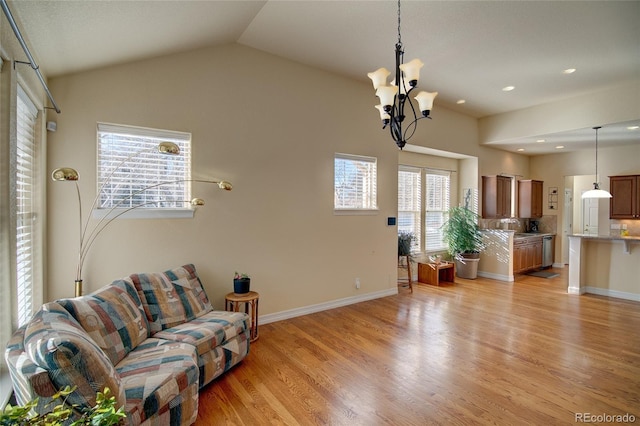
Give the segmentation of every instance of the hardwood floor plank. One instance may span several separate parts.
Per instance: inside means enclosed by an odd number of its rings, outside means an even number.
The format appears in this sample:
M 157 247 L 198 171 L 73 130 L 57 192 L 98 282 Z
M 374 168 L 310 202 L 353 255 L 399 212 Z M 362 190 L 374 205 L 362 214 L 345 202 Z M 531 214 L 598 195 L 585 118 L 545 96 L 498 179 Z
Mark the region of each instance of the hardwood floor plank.
M 558 270 L 560 277 L 549 279 L 518 275 L 515 284 L 484 279 L 470 280 L 458 279 L 455 285 L 441 287 L 414 285 L 414 293 L 402 288 L 397 295 L 260 326 L 260 339 L 252 344 L 248 358 L 201 391 L 197 425 L 363 425 L 574 424 L 576 413 L 622 415 L 628 413 L 640 420 L 640 303 L 592 295 L 575 296 L 566 294 L 566 271 Z

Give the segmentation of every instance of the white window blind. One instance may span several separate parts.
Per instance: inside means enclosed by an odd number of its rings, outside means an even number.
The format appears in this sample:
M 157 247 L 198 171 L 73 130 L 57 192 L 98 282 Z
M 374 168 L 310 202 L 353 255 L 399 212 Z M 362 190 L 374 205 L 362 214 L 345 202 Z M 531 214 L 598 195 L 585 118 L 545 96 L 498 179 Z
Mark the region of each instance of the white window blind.
M 427 169 L 425 175 L 425 251 L 432 251 L 443 250 L 447 248 L 446 244 L 443 240 L 441 229 L 442 225 L 446 222 L 450 201 L 450 172 L 444 171 Z
M 398 232 L 412 232 L 416 237 L 412 242 L 412 250 L 420 250 L 421 244 L 421 193 L 421 169 L 404 166 L 400 166 L 398 174 Z
M 30 319 L 34 306 L 34 287 L 36 283 L 35 273 L 38 269 L 36 264 L 37 260 L 37 200 L 37 153 L 35 129 L 38 112 L 35 106 L 22 89 L 18 85 L 17 112 L 16 174 L 15 178 L 16 204 L 16 286 L 18 326 L 22 325 Z
M 377 209 L 377 159 L 372 157 L 368 157 L 336 153 L 334 163 L 334 210 L 373 210 Z
M 102 188 L 97 209 L 124 209 L 139 208 L 162 209 L 188 209 L 191 196 L 190 172 L 191 168 L 191 135 L 187 133 L 119 125 L 98 123 L 98 190 Z M 157 145 L 164 141 L 176 143 L 180 149 L 180 155 L 167 155 L 158 152 Z

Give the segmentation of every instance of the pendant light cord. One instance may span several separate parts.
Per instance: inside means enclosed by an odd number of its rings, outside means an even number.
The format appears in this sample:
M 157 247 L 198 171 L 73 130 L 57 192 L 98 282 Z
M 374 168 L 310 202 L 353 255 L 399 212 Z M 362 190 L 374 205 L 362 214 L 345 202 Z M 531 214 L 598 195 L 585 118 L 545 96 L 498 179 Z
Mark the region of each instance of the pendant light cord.
M 596 131 L 596 144 L 595 163 L 595 174 L 596 172 L 595 178 L 596 182 L 596 184 L 597 182 L 599 187 L 598 176 L 598 131 L 601 127 L 602 126 L 597 126 L 592 128 Z

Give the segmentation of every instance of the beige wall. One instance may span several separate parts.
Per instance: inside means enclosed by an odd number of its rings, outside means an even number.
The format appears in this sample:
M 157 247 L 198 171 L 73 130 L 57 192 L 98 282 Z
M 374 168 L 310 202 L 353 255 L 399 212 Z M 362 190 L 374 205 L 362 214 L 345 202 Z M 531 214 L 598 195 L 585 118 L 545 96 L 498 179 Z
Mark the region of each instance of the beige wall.
M 193 136 L 193 178 L 214 177 L 229 180 L 234 184 L 233 192 L 221 192 L 208 186 L 194 185 L 194 194 L 207 199 L 207 205 L 198 210 L 194 220 L 117 220 L 97 241 L 86 260 L 83 274 L 86 292 L 131 273 L 162 270 L 190 262 L 196 265 L 215 306 L 221 309 L 224 295 L 231 290 L 232 273 L 237 269 L 253 274 L 252 288 L 261 293 L 261 314 L 267 314 L 396 288 L 396 227 L 386 226 L 387 217 L 397 215 L 397 178 L 398 152 L 388 134 L 380 128 L 371 87 L 235 44 L 91 71 L 52 79 L 51 86 L 64 112 L 58 118 L 58 131 L 49 137 L 48 169 L 67 165 L 79 170 L 85 211 L 95 195 L 96 125 L 98 121 L 191 132 Z M 49 299 L 72 296 L 75 265 L 77 214 L 74 187 L 65 183 L 49 183 Z M 378 157 L 378 213 L 374 215 L 342 216 L 333 214 L 333 158 L 335 151 Z M 431 121 L 421 125 L 415 138 L 440 146 L 472 146 L 476 144 L 475 120 L 441 108 Z M 361 278 L 361 290 L 355 290 L 354 278 Z

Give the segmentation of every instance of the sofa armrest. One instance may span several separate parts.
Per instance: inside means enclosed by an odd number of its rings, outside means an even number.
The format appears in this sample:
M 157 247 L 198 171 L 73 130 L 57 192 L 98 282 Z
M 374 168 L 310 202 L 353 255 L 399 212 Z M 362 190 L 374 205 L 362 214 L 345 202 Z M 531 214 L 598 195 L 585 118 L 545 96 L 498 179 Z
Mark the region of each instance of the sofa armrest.
M 24 344 L 25 352 L 33 364 L 47 372 L 57 391 L 67 386 L 76 386 L 76 390 L 68 396 L 68 402 L 77 405 L 81 408 L 94 406 L 96 402 L 96 392 L 108 387 L 116 398 L 119 406 L 124 406 L 126 402 L 124 391 L 120 379 L 112 363 L 99 346 L 96 345 L 78 323 L 62 306 L 54 301 L 43 306 L 26 326 L 24 337 Z

